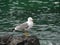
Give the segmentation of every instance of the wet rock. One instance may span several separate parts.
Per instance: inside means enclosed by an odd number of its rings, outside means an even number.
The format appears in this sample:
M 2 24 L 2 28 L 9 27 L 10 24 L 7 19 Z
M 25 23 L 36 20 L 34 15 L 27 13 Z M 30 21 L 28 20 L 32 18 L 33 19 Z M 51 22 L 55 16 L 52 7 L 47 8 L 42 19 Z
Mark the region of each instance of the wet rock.
M 13 36 L 8 34 L 9 35 L 0 36 L 0 45 L 8 45 L 11 41 Z
M 0 37 L 0 45 L 40 45 L 39 40 L 36 36 L 15 36 L 11 35 L 8 35 Z

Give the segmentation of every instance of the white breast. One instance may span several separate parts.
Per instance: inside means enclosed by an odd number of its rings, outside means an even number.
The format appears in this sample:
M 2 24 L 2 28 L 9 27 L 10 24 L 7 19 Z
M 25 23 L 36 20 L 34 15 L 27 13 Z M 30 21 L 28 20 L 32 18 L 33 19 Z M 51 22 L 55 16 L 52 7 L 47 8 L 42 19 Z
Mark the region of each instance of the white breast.
M 33 22 L 27 22 L 29 26 L 29 28 L 32 28 L 33 24 Z

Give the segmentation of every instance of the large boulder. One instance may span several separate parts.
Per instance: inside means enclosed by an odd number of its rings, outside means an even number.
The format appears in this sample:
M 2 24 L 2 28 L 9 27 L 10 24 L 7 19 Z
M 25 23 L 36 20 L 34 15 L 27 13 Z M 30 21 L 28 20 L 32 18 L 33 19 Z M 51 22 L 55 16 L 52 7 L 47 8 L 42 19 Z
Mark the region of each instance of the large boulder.
M 16 36 L 10 35 L 7 35 L 0 37 L 0 45 L 40 45 L 39 40 L 36 36 Z

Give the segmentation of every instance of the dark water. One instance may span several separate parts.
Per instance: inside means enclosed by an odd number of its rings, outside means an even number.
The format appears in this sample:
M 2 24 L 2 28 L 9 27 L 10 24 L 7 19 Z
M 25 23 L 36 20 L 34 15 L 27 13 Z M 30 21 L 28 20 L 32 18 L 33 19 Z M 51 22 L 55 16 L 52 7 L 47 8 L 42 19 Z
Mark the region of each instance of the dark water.
M 40 44 L 43 45 L 60 45 L 60 13 L 59 8 L 60 10 L 60 5 L 58 4 L 60 4 L 59 0 L 0 0 L 0 36 L 4 35 L 4 33 L 5 35 L 7 31 L 9 34 L 20 35 L 22 35 L 22 32 L 17 32 L 13 33 L 12 30 L 17 24 L 20 24 L 26 21 L 28 17 L 32 17 L 34 20 L 35 25 L 33 27 L 30 32 L 32 36 L 33 35 L 36 35 L 40 40 Z

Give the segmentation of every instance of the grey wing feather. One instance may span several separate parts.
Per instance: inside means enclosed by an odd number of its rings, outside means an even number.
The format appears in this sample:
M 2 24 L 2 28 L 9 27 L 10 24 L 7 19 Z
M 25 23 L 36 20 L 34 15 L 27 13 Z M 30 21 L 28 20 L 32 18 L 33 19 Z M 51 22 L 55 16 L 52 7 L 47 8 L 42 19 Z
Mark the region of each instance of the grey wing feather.
M 20 30 L 20 29 L 24 30 L 28 28 L 28 24 L 26 23 L 22 23 L 24 24 L 21 24 L 15 27 L 17 28 L 14 30 Z

